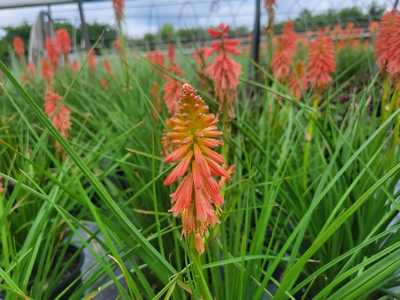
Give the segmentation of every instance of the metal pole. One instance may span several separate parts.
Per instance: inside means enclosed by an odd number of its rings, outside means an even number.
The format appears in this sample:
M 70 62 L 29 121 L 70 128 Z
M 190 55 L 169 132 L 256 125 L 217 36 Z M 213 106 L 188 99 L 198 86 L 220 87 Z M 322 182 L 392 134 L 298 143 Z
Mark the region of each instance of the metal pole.
M 253 32 L 252 47 L 251 56 L 252 54 L 252 59 L 254 63 L 259 64 L 260 60 L 260 55 L 261 23 L 261 0 L 255 0 L 255 14 Z M 253 76 L 253 80 L 257 80 L 259 76 L 258 75 L 257 67 L 253 65 L 251 65 L 252 69 L 249 76 Z
M 78 0 L 78 7 L 80 16 L 81 24 L 81 31 L 83 36 L 84 42 L 84 48 L 87 50 L 91 49 L 90 48 L 90 41 L 87 26 L 85 19 L 84 11 L 82 3 L 82 0 Z
M 49 16 L 50 19 L 52 19 L 51 6 L 49 3 L 47 6 L 47 12 Z

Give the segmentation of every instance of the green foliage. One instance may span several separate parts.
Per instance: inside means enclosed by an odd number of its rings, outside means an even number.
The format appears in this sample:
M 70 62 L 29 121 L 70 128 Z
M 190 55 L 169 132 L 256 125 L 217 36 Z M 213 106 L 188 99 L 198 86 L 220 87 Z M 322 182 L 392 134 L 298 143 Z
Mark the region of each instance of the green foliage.
M 224 191 L 225 201 L 219 223 L 210 233 L 205 254 L 200 258 L 188 254 L 188 246 L 181 236 L 180 222 L 169 213 L 171 189 L 165 187 L 162 182 L 169 168 L 162 163 L 160 137 L 167 114 L 165 107 L 157 117 L 149 93 L 152 83 L 161 79 L 144 59 L 130 58 L 127 66 L 111 57 L 114 74 L 107 91 L 102 89 L 98 80 L 107 74 L 101 69 L 94 76 L 84 67 L 78 75 L 62 69 L 56 78 L 54 88 L 72 109 L 73 123 L 70 140 L 63 139 L 42 112 L 44 87 L 40 79 L 22 88 L 4 64 L 0 67 L 8 80 L 5 84 L 0 106 L 0 171 L 5 189 L 0 199 L 0 290 L 5 291 L 8 299 L 27 296 L 36 299 L 54 299 L 52 293 L 72 267 L 78 263 L 80 250 L 71 253 L 71 236 L 79 229 L 89 233 L 83 240 L 83 247 L 92 242 L 107 255 L 93 253 L 96 264 L 82 283 L 72 284 L 59 290 L 71 299 L 82 299 L 84 294 L 94 296 L 100 290 L 92 285 L 100 276 L 104 287 L 114 283 L 122 299 L 189 299 L 201 295 L 205 299 L 258 299 L 273 295 L 277 299 L 345 299 L 378 298 L 388 293 L 387 289 L 395 284 L 399 263 L 400 240 L 396 231 L 400 226 L 387 227 L 398 211 L 398 204 L 392 192 L 400 171 L 398 143 L 393 129 L 400 112 L 395 110 L 385 119 L 380 115 L 381 83 L 376 76 L 370 50 L 345 48 L 338 55 L 338 71 L 331 89 L 324 93 L 318 114 L 311 107 L 313 96 L 306 94 L 300 103 L 286 95 L 287 88 L 275 82 L 270 86 L 251 82 L 241 83 L 236 104 L 236 116 L 230 137 L 226 142 L 230 148 L 229 163 L 236 166 L 235 175 Z M 179 57 L 189 81 L 198 85 L 188 57 Z M 311 121 L 316 126 L 311 142 L 307 141 L 304 134 Z M 216 100 L 205 91 L 200 91 L 213 109 Z M 114 273 L 116 269 L 123 273 L 124 286 Z M 61 145 L 64 154 L 55 152 L 55 141 Z M 248 87 L 259 88 L 258 92 L 249 96 Z M 305 148 L 310 150 L 309 161 L 304 156 Z M 364 72 L 369 79 L 358 80 Z M 88 222 L 98 225 L 94 232 Z M 249 63 L 244 56 L 240 58 L 244 65 Z M 340 101 L 345 95 L 348 102 Z

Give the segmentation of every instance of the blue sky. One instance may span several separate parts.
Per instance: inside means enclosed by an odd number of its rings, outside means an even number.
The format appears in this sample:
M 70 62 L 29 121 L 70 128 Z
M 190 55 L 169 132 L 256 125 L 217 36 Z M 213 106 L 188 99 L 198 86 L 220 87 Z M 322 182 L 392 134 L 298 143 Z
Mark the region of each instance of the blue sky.
M 243 25 L 251 26 L 253 22 L 254 6 L 254 0 L 126 0 L 126 9 L 125 32 L 132 36 L 138 37 L 148 32 L 153 32 L 166 23 L 173 24 L 177 27 L 209 26 L 224 22 L 229 24 L 233 27 Z M 394 0 L 277 0 L 277 13 L 278 19 L 282 20 L 295 17 L 304 7 L 314 12 L 320 12 L 331 8 L 336 9 L 351 6 L 358 6 L 366 10 L 374 2 L 390 7 Z M 32 23 L 40 10 L 47 9 L 46 7 L 37 7 L 33 8 L 27 8 L 0 10 L 0 27 L 15 25 L 24 22 Z M 84 4 L 86 17 L 88 22 L 96 21 L 114 24 L 113 14 L 110 1 L 95 3 L 88 3 Z M 55 19 L 65 19 L 79 25 L 79 17 L 77 5 L 56 5 L 51 8 L 52 14 Z

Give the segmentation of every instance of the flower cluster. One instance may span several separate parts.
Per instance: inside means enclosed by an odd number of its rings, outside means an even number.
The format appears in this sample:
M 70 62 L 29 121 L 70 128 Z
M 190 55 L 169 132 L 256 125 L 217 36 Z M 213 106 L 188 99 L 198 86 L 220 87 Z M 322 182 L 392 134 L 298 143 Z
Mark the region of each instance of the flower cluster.
M 62 97 L 57 94 L 50 89 L 49 88 L 46 92 L 44 106 L 45 113 L 46 113 L 52 122 L 54 127 L 57 129 L 64 138 L 68 138 L 71 125 L 70 120 L 70 111 L 68 107 L 62 103 Z
M 69 34 L 67 30 L 63 28 L 61 28 L 56 31 L 56 40 L 57 46 L 59 50 L 64 56 L 64 62 L 67 63 L 68 61 L 68 56 L 71 50 L 71 42 Z
M 240 51 L 238 47 L 240 43 L 238 40 L 230 39 L 228 38 L 229 26 L 225 24 L 221 24 L 215 28 L 211 28 L 207 31 L 212 38 L 219 39 L 216 41 L 212 42 L 211 47 L 210 54 L 216 53 L 216 56 L 211 64 L 208 66 L 207 71 L 208 76 L 213 80 L 215 90 L 217 97 L 222 105 L 228 104 L 228 113 L 232 115 L 233 100 L 235 99 L 237 87 L 239 83 L 239 77 L 241 73 L 241 65 L 232 59 L 232 55 L 239 55 Z
M 112 77 L 113 76 L 113 72 L 110 61 L 108 58 L 105 58 L 103 61 L 103 67 L 108 76 Z
M 268 9 L 274 8 L 272 7 L 276 5 L 276 0 L 265 0 L 264 3 L 265 7 Z
M 48 59 L 46 58 L 42 58 L 41 61 L 41 75 L 43 79 L 47 84 L 51 84 L 52 81 L 55 73 L 55 71 L 52 65 Z
M 294 30 L 294 24 L 291 22 L 287 22 L 284 26 L 282 35 L 278 37 L 277 46 L 274 52 L 272 60 L 272 71 L 276 79 L 280 81 L 287 81 L 290 74 L 291 66 L 296 50 L 296 44 L 297 36 Z
M 379 25 L 378 31 L 376 37 L 375 50 L 378 64 L 381 70 L 388 73 L 391 77 L 396 80 L 400 78 L 400 12 L 396 10 L 387 13 L 383 16 L 381 21 Z
M 71 113 L 70 110 L 65 103 L 60 95 L 55 92 L 53 79 L 59 66 L 60 58 L 62 55 L 64 58 L 64 63 L 69 63 L 69 59 L 68 56 L 72 48 L 71 45 L 71 41 L 67 30 L 63 28 L 57 30 L 55 36 L 46 38 L 45 43 L 46 57 L 43 57 L 41 61 L 41 74 L 46 86 L 44 98 L 44 111 L 47 115 L 54 126 L 64 138 L 69 138 L 71 125 L 70 117 Z M 61 150 L 60 145 L 56 143 L 56 151 L 60 152 Z M 74 71 L 74 64 L 70 66 Z
M 24 42 L 22 38 L 18 36 L 15 36 L 13 40 L 13 47 L 16 54 L 19 59 L 21 59 L 23 58 L 25 53 L 25 49 Z
M 55 68 L 57 68 L 59 62 L 60 56 L 60 49 L 56 38 L 53 38 L 47 37 L 45 41 L 45 48 L 48 60 L 52 65 Z
M 160 51 L 154 50 L 155 51 L 151 51 L 146 54 L 146 57 L 150 63 L 154 64 L 152 65 L 163 67 L 164 65 L 164 56 Z
M 124 12 L 125 2 L 124 0 L 113 0 L 112 2 L 115 15 L 117 22 L 121 22 L 124 16 Z
M 169 151 L 165 158 L 165 162 L 177 164 L 163 182 L 167 186 L 179 181 L 179 186 L 171 196 L 173 205 L 170 211 L 176 216 L 181 216 L 184 236 L 193 235 L 196 248 L 199 253 L 204 253 L 204 241 L 209 227 L 218 222 L 218 210 L 224 201 L 220 191 L 222 186 L 217 182 L 217 178 L 223 178 L 224 183 L 229 174 L 223 167 L 225 163 L 223 156 L 214 150 L 223 144 L 220 139 L 222 132 L 217 129 L 218 119 L 210 113 L 208 108 L 192 86 L 186 83 L 182 87 L 182 92 L 178 103 L 176 113 L 166 122 L 167 126 L 164 133 L 163 142 Z
M 90 49 L 87 54 L 87 60 L 88 68 L 91 74 L 94 74 L 96 72 L 97 68 L 97 60 L 96 55 L 93 49 Z
M 308 85 L 316 92 L 321 92 L 326 89 L 332 80 L 331 75 L 335 72 L 336 68 L 334 45 L 332 39 L 321 32 L 316 38 L 310 45 L 308 56 L 308 61 L 306 70 L 306 74 Z

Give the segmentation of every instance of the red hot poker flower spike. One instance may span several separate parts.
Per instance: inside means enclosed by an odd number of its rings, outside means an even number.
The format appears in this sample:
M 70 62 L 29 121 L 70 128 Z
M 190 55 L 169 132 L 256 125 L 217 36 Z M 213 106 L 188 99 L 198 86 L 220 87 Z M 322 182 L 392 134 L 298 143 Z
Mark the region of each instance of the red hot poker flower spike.
M 400 78 L 400 11 L 392 11 L 385 14 L 380 22 L 376 38 L 375 49 L 376 54 L 377 58 L 377 62 L 381 70 L 389 73 L 391 77 L 396 79 Z
M 69 131 L 71 127 L 70 114 L 71 114 L 69 108 L 65 106 L 62 102 L 62 97 L 51 90 L 47 90 L 44 102 L 44 112 L 48 115 L 54 126 L 60 133 L 64 138 L 69 138 Z
M 47 55 L 47 57 L 50 63 L 56 68 L 58 65 L 59 60 L 60 56 L 60 49 L 59 49 L 57 41 L 55 39 L 47 37 L 45 43 L 45 47 Z
M 227 38 L 229 33 L 229 26 L 223 23 L 222 23 L 216 27 L 212 27 L 208 29 L 208 32 L 211 37 L 216 38 Z
M 287 81 L 290 71 L 293 58 L 296 51 L 296 44 L 297 36 L 294 30 L 294 24 L 291 22 L 287 22 L 284 26 L 282 35 L 278 38 L 277 47 L 275 50 L 272 61 L 272 71 L 277 80 L 283 81 Z
M 13 47 L 16 54 L 19 58 L 22 58 L 24 55 L 25 51 L 24 42 L 22 38 L 18 36 L 13 38 Z
M 334 49 L 334 45 L 332 39 L 320 33 L 312 43 L 311 43 L 309 51 L 307 69 L 306 74 L 308 83 L 314 91 L 321 92 L 326 89 L 332 80 L 331 74 L 335 72 L 336 68 L 335 54 Z
M 184 236 L 193 235 L 196 248 L 200 254 L 204 252 L 204 239 L 210 227 L 218 222 L 217 210 L 224 202 L 217 179 L 230 176 L 223 166 L 225 162 L 223 156 L 216 152 L 216 148 L 222 145 L 220 138 L 223 133 L 217 129 L 218 119 L 210 112 L 201 97 L 197 95 L 195 90 L 190 84 L 183 84 L 176 114 L 167 121 L 167 125 L 162 139 L 169 149 L 164 162 L 177 164 L 163 182 L 168 186 L 179 181 L 179 186 L 171 196 L 173 206 L 170 211 L 176 216 L 181 216 Z
M 54 75 L 54 70 L 52 65 L 47 58 L 42 58 L 41 63 L 41 75 L 44 81 L 45 80 L 49 85 L 53 79 Z
M 123 0 L 114 0 L 112 1 L 114 12 L 115 12 L 115 16 L 118 22 L 121 22 L 123 18 L 124 14 L 125 1 Z
M 62 97 L 57 94 L 49 89 L 46 93 L 44 107 L 45 112 L 48 116 L 52 122 L 54 127 L 57 129 L 64 138 L 69 138 L 69 131 L 71 126 L 70 121 L 70 112 L 69 108 L 65 106 L 62 102 Z
M 148 61 L 157 66 L 163 67 L 164 65 L 164 57 L 162 53 L 159 51 L 155 50 L 147 53 L 146 56 L 148 60 Z
M 212 63 L 207 67 L 206 71 L 208 75 L 213 81 L 216 94 L 221 104 L 228 103 L 227 112 L 232 115 L 233 106 L 232 103 L 236 95 L 236 90 L 239 83 L 239 77 L 241 73 L 241 65 L 232 59 L 231 55 L 236 55 L 240 54 L 240 50 L 236 47 L 241 43 L 237 40 L 229 39 L 226 38 L 229 31 L 229 26 L 222 24 L 217 27 L 209 29 L 210 36 L 221 39 L 211 44 L 211 53 L 217 53 L 217 55 Z
M 66 56 L 70 53 L 71 49 L 71 42 L 69 34 L 67 30 L 63 28 L 56 30 L 56 37 L 57 45 L 63 55 Z
M 113 72 L 112 69 L 111 64 L 108 58 L 105 58 L 103 61 L 103 65 L 105 72 L 106 70 L 107 75 L 111 76 L 111 77 L 113 76 Z
M 264 0 L 264 4 L 267 9 L 269 9 L 274 8 L 272 7 L 276 5 L 276 0 Z
M 87 60 L 88 68 L 89 70 L 92 74 L 96 72 L 97 66 L 97 61 L 96 54 L 95 54 L 93 49 L 91 49 L 90 51 L 89 49 L 87 56 Z

